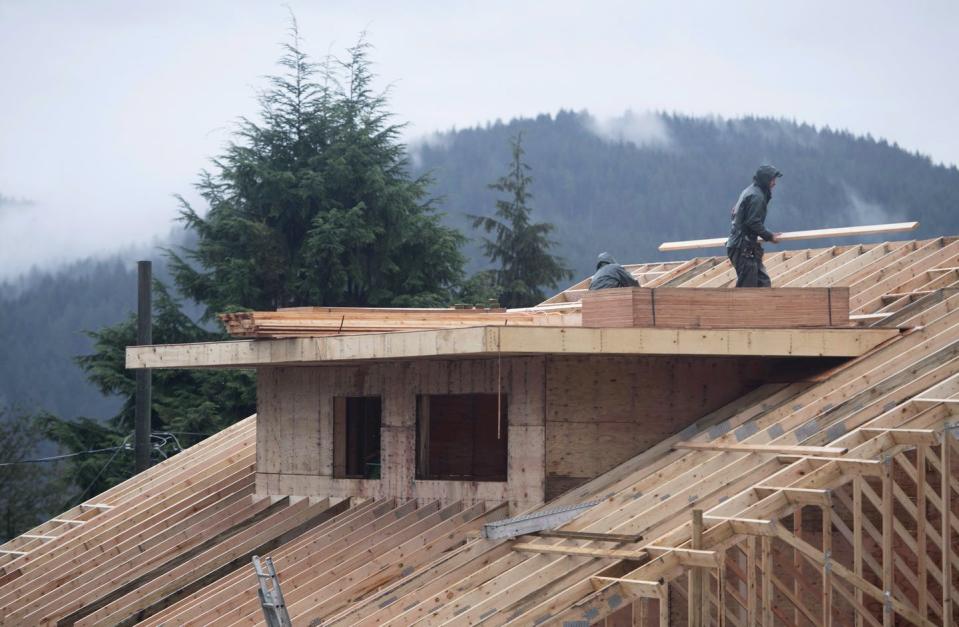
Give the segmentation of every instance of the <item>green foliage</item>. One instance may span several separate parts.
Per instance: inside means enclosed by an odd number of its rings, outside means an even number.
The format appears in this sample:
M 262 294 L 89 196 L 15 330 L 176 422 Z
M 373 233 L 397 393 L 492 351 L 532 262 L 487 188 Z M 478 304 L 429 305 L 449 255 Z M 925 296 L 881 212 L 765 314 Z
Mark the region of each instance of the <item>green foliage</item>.
M 496 284 L 496 273 L 490 269 L 475 273 L 463 282 L 456 295 L 456 302 L 464 304 L 479 306 L 490 306 L 499 307 L 499 290 Z
M 154 432 L 171 433 L 175 435 L 156 442 L 167 445 L 153 450 L 154 462 L 178 450 L 177 444 L 185 447 L 255 412 L 255 381 L 253 372 L 236 370 L 177 370 L 152 370 L 152 404 L 151 427 Z M 88 378 L 104 395 L 117 395 L 124 399 L 121 410 L 106 423 L 84 417 L 66 421 L 48 414 L 44 419 L 45 433 L 63 449 L 72 452 L 120 446 L 133 440 L 135 371 L 125 368 L 125 348 L 136 343 L 136 317 L 132 313 L 126 320 L 88 334 L 94 341 L 93 353 L 76 358 Z M 153 305 L 153 341 L 158 344 L 215 341 L 225 339 L 225 335 L 204 330 L 182 312 L 180 304 L 159 281 L 155 281 Z M 80 456 L 70 461 L 65 470 L 65 478 L 84 492 L 77 498 L 98 493 L 132 475 L 134 459 L 131 449 L 123 448 L 111 459 L 108 468 L 101 456 Z
M 556 243 L 548 238 L 554 226 L 546 222 L 532 223 L 530 217 L 532 209 L 529 205 L 532 196 L 528 189 L 533 180 L 529 173 L 531 169 L 523 160 L 522 133 L 510 139 L 512 155 L 508 173 L 489 186 L 493 190 L 507 194 L 507 199 L 497 198 L 495 216 L 472 216 L 474 228 L 480 227 L 487 233 L 495 233 L 495 239 L 483 238 L 484 251 L 490 262 L 498 265 L 494 273 L 500 304 L 505 307 L 522 307 L 535 305 L 545 300 L 544 287 L 555 288 L 560 281 L 571 278 L 571 273 L 560 258 L 548 251 Z
M 330 59 L 317 66 L 302 51 L 295 23 L 281 63 L 283 73 L 270 79 L 270 87 L 260 95 L 262 121 L 242 120 L 235 141 L 213 164 L 213 172 L 203 172 L 197 187 L 210 209 L 203 217 L 181 198 L 183 222 L 200 238 L 195 248 L 170 253 L 177 283 L 184 293 L 206 306 L 206 318 L 235 307 L 270 310 L 280 307 L 310 305 L 368 306 L 446 306 L 462 273 L 461 234 L 442 225 L 428 198 L 428 177 L 410 178 L 405 148 L 398 140 L 402 126 L 391 122 L 385 95 L 373 93 L 368 44 L 361 39 L 342 60 Z
M 35 459 L 39 456 L 43 436 L 43 432 L 37 418 L 23 412 L 0 407 L 0 544 L 37 525 L 57 511 L 64 488 L 54 474 L 50 472 L 46 464 L 23 463 L 24 460 Z

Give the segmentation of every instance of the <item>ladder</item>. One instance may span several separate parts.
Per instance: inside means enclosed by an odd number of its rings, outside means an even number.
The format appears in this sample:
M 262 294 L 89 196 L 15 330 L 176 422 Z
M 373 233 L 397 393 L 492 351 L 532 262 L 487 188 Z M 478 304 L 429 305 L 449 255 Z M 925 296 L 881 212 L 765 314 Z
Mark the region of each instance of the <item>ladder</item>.
M 293 627 L 282 595 L 279 581 L 270 556 L 264 559 L 266 569 L 262 568 L 259 556 L 253 555 L 252 560 L 259 586 L 258 593 L 265 618 L 268 627 Z M 271 588 L 267 583 L 268 579 L 271 583 Z

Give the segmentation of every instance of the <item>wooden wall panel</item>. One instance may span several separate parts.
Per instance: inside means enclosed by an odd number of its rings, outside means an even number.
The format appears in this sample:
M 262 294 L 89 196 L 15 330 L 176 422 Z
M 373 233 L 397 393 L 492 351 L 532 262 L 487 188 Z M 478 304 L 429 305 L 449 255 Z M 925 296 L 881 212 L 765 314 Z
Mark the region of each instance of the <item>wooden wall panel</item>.
M 334 496 L 391 496 L 422 499 L 510 500 L 512 507 L 524 509 L 542 501 L 545 491 L 545 357 L 513 357 L 501 359 L 388 362 L 358 366 L 260 368 L 258 395 L 260 414 L 258 425 L 258 491 L 262 493 Z M 415 451 L 416 395 L 423 394 L 496 393 L 498 389 L 509 399 L 508 482 L 414 481 Z M 378 480 L 333 479 L 333 426 L 335 397 L 374 394 L 382 397 L 382 478 Z
M 263 368 L 258 379 L 258 411 L 264 422 L 270 424 L 270 429 L 257 429 L 257 466 L 267 472 L 279 472 L 308 474 L 319 473 L 323 467 L 332 466 L 332 460 L 321 445 L 324 431 L 321 427 L 320 382 L 316 372 L 312 369 L 288 368 Z
M 700 417 L 753 389 L 766 378 L 767 362 L 754 358 L 624 357 L 550 357 L 547 363 L 546 458 L 547 500 L 601 474 L 681 430 Z

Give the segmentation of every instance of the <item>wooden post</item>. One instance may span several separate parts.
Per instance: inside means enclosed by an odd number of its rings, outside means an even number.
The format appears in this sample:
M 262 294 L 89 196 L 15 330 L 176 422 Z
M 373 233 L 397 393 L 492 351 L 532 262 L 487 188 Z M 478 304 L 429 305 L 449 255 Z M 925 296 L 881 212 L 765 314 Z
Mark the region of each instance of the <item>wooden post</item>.
M 773 623 L 772 602 L 773 604 L 772 575 L 772 561 L 771 538 L 767 536 L 763 536 L 761 540 L 762 562 L 762 574 L 763 578 L 762 589 L 762 623 L 763 627 L 772 627 Z
M 832 530 L 832 522 L 831 518 L 832 510 L 828 507 L 822 507 L 822 537 L 823 553 L 826 558 L 823 568 L 822 597 L 822 623 L 824 627 L 832 627 L 832 597 L 833 593 L 832 586 L 831 568 Z
M 704 584 L 701 569 L 694 567 L 690 567 L 688 577 L 688 622 L 690 627 L 703 627 L 703 614 L 702 601 Z M 692 513 L 692 525 L 691 548 L 698 550 L 702 548 L 703 519 L 703 511 L 695 508 Z
M 927 445 L 919 445 L 916 451 L 916 459 L 917 469 L 916 473 L 917 543 L 918 591 L 918 611 L 921 617 L 925 619 L 928 615 L 927 569 L 926 564 L 928 558 L 926 529 L 927 521 L 926 498 L 926 455 Z
M 152 395 L 152 374 L 149 369 L 141 368 L 136 371 L 135 422 L 134 448 L 135 452 L 135 472 L 145 471 L 150 466 Z M 140 346 L 152 344 L 152 284 L 152 262 L 148 261 L 138 261 L 138 298 L 137 321 L 137 342 Z
M 717 570 L 717 625 L 720 627 L 725 627 L 726 623 L 725 616 L 725 592 L 726 550 L 720 551 L 721 559 L 721 563 Z
M 894 627 L 895 615 L 889 600 L 893 596 L 894 579 L 894 547 L 893 543 L 894 535 L 894 501 L 893 488 L 892 457 L 886 456 L 883 461 L 882 480 L 882 576 L 883 590 L 887 598 L 883 611 L 883 627 Z
M 659 587 L 659 621 L 660 627 L 669 627 L 670 614 L 669 609 L 669 585 L 667 581 Z
M 747 539 L 747 618 L 746 626 L 750 627 L 754 627 L 756 622 L 756 597 L 757 593 L 756 584 L 756 536 L 749 536 Z
M 853 483 L 853 564 L 855 576 L 863 577 L 863 552 L 862 499 L 862 476 L 855 476 Z M 863 607 L 863 591 L 857 586 L 855 590 L 855 600 L 858 607 Z M 855 614 L 855 627 L 863 627 L 863 615 L 857 610 Z
M 796 598 L 801 598 L 800 583 L 801 575 L 804 562 L 798 549 L 793 548 L 793 567 L 795 575 L 793 582 L 793 593 Z M 803 506 L 799 504 L 794 511 L 793 516 L 793 533 L 798 538 L 802 538 L 802 514 Z M 800 624 L 800 612 L 798 608 L 794 608 L 793 612 L 794 616 L 793 620 L 796 625 Z
M 942 553 L 943 593 L 942 597 L 943 609 L 943 627 L 949 627 L 953 626 L 952 603 L 952 571 L 951 556 L 952 552 L 951 513 L 951 487 L 950 482 L 951 468 L 951 437 L 950 429 L 951 425 L 947 425 L 943 432 L 943 439 L 941 447 L 941 456 L 942 524 Z
M 646 604 L 646 598 L 640 598 L 631 603 L 631 618 L 633 627 L 646 627 L 646 622 L 645 612 Z

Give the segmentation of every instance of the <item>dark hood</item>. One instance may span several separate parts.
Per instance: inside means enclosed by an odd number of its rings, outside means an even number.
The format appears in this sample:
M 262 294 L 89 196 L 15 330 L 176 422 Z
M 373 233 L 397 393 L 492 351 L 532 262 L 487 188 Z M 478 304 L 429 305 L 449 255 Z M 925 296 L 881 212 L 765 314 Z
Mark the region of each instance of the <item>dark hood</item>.
M 598 269 L 605 265 L 617 263 L 614 257 L 606 252 L 599 254 L 596 268 Z
M 783 176 L 782 172 L 773 166 L 766 164 L 760 166 L 757 170 L 753 178 L 754 182 L 768 194 L 771 191 L 769 185 L 772 180 Z

